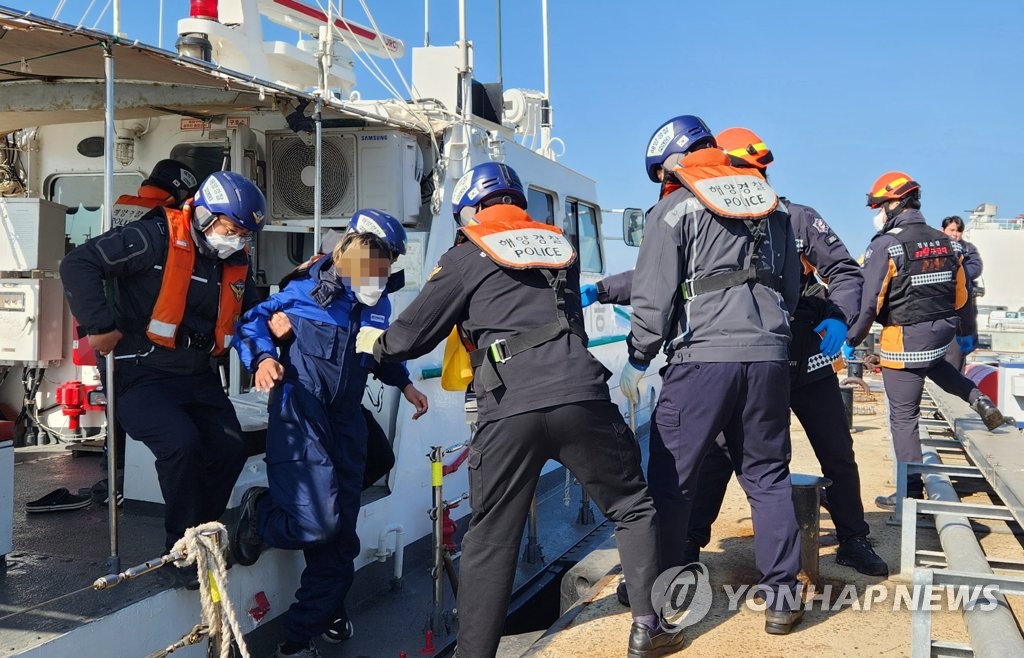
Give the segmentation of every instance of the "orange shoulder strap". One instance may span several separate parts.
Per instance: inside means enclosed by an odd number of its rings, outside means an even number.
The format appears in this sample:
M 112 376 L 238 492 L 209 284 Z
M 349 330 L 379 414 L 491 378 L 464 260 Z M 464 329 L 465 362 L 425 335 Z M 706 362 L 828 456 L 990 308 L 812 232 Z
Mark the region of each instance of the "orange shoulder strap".
M 672 171 L 686 187 L 713 213 L 721 217 L 735 219 L 754 219 L 767 216 L 778 207 L 779 201 L 777 195 L 764 178 L 748 169 L 733 167 L 728 165 L 692 166 L 678 166 Z
M 225 263 L 222 268 L 219 306 L 215 332 L 216 343 L 213 351 L 213 355 L 219 355 L 227 351 L 234 333 L 234 329 L 242 311 L 242 305 L 246 281 L 249 270 L 248 262 L 231 265 Z
M 176 336 L 184 313 L 187 295 L 195 262 L 195 247 L 190 230 L 191 216 L 190 208 L 180 211 L 169 209 L 165 210 L 169 230 L 168 235 L 169 239 L 161 286 L 146 333 L 151 342 L 173 350 L 176 345 Z
M 496 205 L 478 212 L 476 216 L 479 223 L 459 229 L 464 235 L 499 265 L 515 269 L 566 269 L 576 260 L 576 253 L 572 245 L 559 228 L 533 221 L 525 211 L 515 206 L 507 205 Z

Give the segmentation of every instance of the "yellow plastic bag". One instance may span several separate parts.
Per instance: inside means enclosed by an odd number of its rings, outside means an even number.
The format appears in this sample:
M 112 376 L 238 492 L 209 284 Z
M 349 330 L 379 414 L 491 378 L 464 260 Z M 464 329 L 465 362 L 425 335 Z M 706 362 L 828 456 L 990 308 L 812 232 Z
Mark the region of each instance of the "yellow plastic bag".
M 441 378 L 442 389 L 450 391 L 465 391 L 472 380 L 473 374 L 469 354 L 462 341 L 457 327 L 454 327 L 446 342 L 443 358 Z

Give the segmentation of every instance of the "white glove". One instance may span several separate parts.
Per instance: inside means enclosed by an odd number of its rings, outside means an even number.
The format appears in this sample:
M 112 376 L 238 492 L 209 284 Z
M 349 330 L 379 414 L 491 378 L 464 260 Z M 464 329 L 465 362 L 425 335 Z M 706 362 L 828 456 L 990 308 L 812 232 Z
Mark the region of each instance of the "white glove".
M 647 369 L 647 365 L 638 365 L 628 359 L 620 375 L 619 384 L 620 390 L 625 397 L 634 405 L 638 404 L 639 400 L 639 383 Z
M 356 338 L 356 352 L 366 354 L 373 355 L 373 348 L 378 339 L 385 331 L 374 327 L 363 326 L 359 331 Z

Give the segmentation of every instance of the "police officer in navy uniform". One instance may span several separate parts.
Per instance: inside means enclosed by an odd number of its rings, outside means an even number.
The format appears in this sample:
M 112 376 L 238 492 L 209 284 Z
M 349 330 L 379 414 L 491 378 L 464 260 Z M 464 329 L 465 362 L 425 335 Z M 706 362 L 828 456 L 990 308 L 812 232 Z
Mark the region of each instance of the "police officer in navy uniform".
M 975 348 L 978 340 L 976 319 L 977 315 L 976 296 L 976 285 L 982 274 L 983 264 L 978 248 L 973 244 L 961 238 L 966 225 L 960 216 L 953 215 L 942 219 L 942 231 L 959 245 L 962 257 L 962 262 L 969 294 L 966 311 L 974 320 L 975 331 L 972 335 Z M 955 339 L 950 344 L 945 358 L 959 370 L 963 372 L 967 354 L 962 352 L 958 343 Z
M 733 166 L 702 119 L 687 114 L 666 122 L 651 136 L 645 162 L 650 180 L 667 185 L 679 187 L 662 198 L 648 216 L 632 285 L 633 318 L 628 341 L 628 360 L 618 381 L 624 396 L 636 402 L 640 377 L 664 345 L 669 363 L 662 371 L 663 385 L 652 421 L 648 481 L 659 515 L 662 569 L 686 564 L 685 545 L 701 460 L 723 432 L 740 481 L 752 504 L 757 565 L 762 573 L 760 587 L 768 592 L 765 628 L 770 634 L 787 634 L 802 616 L 798 598 L 799 541 L 789 476 L 789 317 L 799 298 L 799 261 L 792 227 L 784 206 L 762 176 Z
M 867 206 L 877 210 L 874 220 L 877 231 L 865 254 L 863 269 L 865 282 L 858 320 L 850 327 L 844 349 L 848 352 L 865 338 L 876 319 L 882 326 L 879 348 L 884 386 L 889 405 L 889 423 L 897 461 L 919 463 L 922 459 L 919 431 L 920 406 L 925 376 L 929 377 L 944 390 L 968 402 L 991 432 L 1004 421 L 997 407 L 951 364 L 944 359 L 949 343 L 955 339 L 965 354 L 973 348 L 973 318 L 965 311 L 968 295 L 965 274 L 959 250 L 946 234 L 928 225 L 920 211 L 920 185 L 904 172 L 892 171 L 878 177 L 867 196 Z M 923 483 L 920 475 L 911 475 L 908 481 L 908 496 L 923 498 Z M 876 498 L 876 504 L 883 509 L 896 509 L 896 493 Z
M 791 324 L 794 339 L 790 347 L 790 367 L 791 385 L 790 406 L 803 426 L 825 476 L 832 480 L 828 506 L 840 545 L 836 559 L 839 564 L 848 565 L 867 575 L 886 576 L 889 569 L 867 540 L 870 529 L 864 517 L 858 468 L 834 365 L 842 365 L 839 355 L 849 324 L 858 314 L 863 280 L 859 266 L 843 244 L 815 209 L 783 199 L 790 215 L 802 266 L 799 303 Z M 694 499 L 690 520 L 686 562 L 698 562 L 700 549 L 710 541 L 712 525 L 720 511 L 733 470 L 728 451 L 720 439 L 705 457 L 700 468 L 699 493 Z M 745 128 L 730 128 L 716 135 L 717 145 L 725 151 L 734 167 L 757 169 L 767 177 L 767 167 L 774 160 L 772 152 L 760 137 Z M 632 273 L 622 273 L 597 282 L 594 296 L 602 303 L 629 304 Z
M 193 200 L 180 211 L 158 206 L 138 220 L 113 229 L 84 243 L 64 257 L 60 273 L 71 310 L 93 347 L 104 356 L 112 352 L 116 360 L 115 386 L 117 418 L 131 437 L 144 443 L 156 455 L 156 468 L 165 504 L 166 549 L 171 547 L 189 527 L 221 517 L 246 457 L 240 425 L 211 360 L 225 352 L 238 316 L 258 301 L 244 240 L 263 228 L 266 209 L 263 193 L 249 180 L 233 172 L 215 172 L 205 180 Z M 116 291 L 112 306 L 105 298 L 103 280 L 114 280 Z M 177 572 L 186 585 L 197 586 L 185 573 Z
M 453 212 L 460 225 L 455 246 L 444 254 L 418 296 L 385 333 L 362 329 L 359 348 L 382 360 L 406 360 L 428 353 L 449 336 L 454 325 L 477 348 L 471 354 L 479 424 L 471 443 L 468 464 L 473 515 L 464 540 L 460 567 L 458 655 L 479 658 L 495 655 L 506 616 L 525 521 L 544 462 L 556 459 L 572 471 L 604 513 L 615 525 L 625 575 L 635 595 L 628 655 L 635 658 L 664 655 L 683 647 L 682 632 L 662 630 L 649 596 L 658 571 L 655 511 L 641 472 L 639 447 L 617 408 L 610 401 L 607 380 L 610 374 L 588 350 L 579 295 L 579 269 L 573 247 L 558 228 L 532 221 L 525 211 L 526 199 L 518 175 L 507 165 L 490 162 L 473 167 L 454 185 Z

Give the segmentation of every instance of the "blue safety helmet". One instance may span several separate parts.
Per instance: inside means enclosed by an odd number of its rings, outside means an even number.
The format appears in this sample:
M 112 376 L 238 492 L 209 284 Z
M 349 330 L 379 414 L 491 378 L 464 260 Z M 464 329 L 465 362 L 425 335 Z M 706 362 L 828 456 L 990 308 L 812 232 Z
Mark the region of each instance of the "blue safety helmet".
M 406 253 L 406 231 L 399 220 L 387 213 L 376 209 L 361 209 L 354 213 L 349 223 L 348 233 L 370 233 L 378 236 L 385 242 L 392 253 L 393 258 Z
M 265 224 L 267 210 L 265 197 L 258 187 L 251 181 L 238 173 L 226 171 L 216 171 L 206 178 L 195 195 L 193 204 L 196 209 L 205 209 L 210 215 L 204 220 L 200 218 L 201 228 L 205 229 L 215 215 L 222 215 L 240 227 L 252 232 L 260 232 Z
M 463 217 L 463 210 L 469 209 L 473 214 L 489 201 L 514 205 L 524 209 L 527 207 L 527 201 L 521 181 L 515 170 L 505 164 L 494 162 L 486 162 L 470 169 L 455 184 L 452 197 L 452 212 L 457 223 L 468 221 L 473 217 Z
M 656 173 L 658 168 L 664 166 L 666 159 L 675 154 L 682 155 L 707 146 L 716 146 L 715 138 L 709 128 L 701 118 L 691 115 L 682 115 L 671 119 L 660 126 L 650 138 L 646 152 L 645 165 L 650 181 L 659 182 Z

